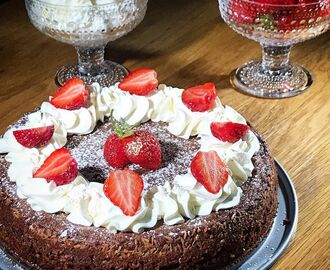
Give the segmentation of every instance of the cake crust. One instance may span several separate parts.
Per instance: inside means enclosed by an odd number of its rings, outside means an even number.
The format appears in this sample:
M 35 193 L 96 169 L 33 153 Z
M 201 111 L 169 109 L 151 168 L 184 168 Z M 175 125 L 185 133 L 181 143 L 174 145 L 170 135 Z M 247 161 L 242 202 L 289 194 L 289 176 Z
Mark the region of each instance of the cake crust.
M 38 212 L 33 211 L 26 200 L 17 198 L 15 183 L 10 182 L 7 172 L 9 164 L 4 160 L 4 155 L 0 155 L 0 242 L 13 256 L 32 269 L 197 269 L 222 268 L 239 261 L 250 253 L 268 233 L 276 214 L 278 181 L 273 158 L 264 140 L 253 130 L 260 142 L 260 149 L 252 158 L 254 166 L 253 175 L 242 185 L 243 195 L 238 206 L 186 221 L 181 224 L 170 226 L 159 224 L 154 228 L 141 233 L 121 232 L 114 234 L 103 228 L 88 227 L 69 223 L 64 213 L 49 214 L 42 211 Z

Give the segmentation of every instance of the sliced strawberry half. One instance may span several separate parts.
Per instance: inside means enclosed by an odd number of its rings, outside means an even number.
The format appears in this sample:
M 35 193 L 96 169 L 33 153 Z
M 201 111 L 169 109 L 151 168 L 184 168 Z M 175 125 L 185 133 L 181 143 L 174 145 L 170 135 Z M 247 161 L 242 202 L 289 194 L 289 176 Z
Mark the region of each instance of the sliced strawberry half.
M 205 152 L 199 151 L 193 159 L 190 167 L 192 175 L 196 178 L 196 180 L 204 186 L 207 191 L 214 194 L 218 193 L 223 186 L 227 183 L 228 177 L 228 170 L 226 165 L 220 158 L 216 151 L 212 150 L 213 151 Z
M 138 164 L 144 168 L 149 169 L 157 169 L 160 167 L 162 159 L 161 156 L 161 147 L 159 142 L 156 136 L 152 133 L 148 131 L 140 130 L 138 131 L 134 131 L 134 134 L 132 136 L 124 138 L 123 139 L 124 150 L 128 159 L 133 163 Z
M 85 106 L 88 100 L 89 94 L 88 90 L 86 88 L 84 83 L 81 79 L 77 78 L 71 78 L 60 88 L 57 90 L 49 102 L 57 108 L 71 110 L 75 110 Z
M 116 134 L 113 134 L 108 137 L 104 146 L 104 157 L 110 166 L 117 168 L 121 168 L 128 164 L 130 161 L 127 157 L 124 150 L 124 147 L 122 139 Z
M 71 156 L 69 151 L 65 148 L 61 148 L 56 150 L 48 157 L 37 171 L 33 175 L 34 178 L 45 178 L 48 182 L 53 181 L 59 186 L 60 185 L 68 184 L 74 180 L 77 176 L 78 172 L 78 166 L 76 160 Z
M 231 122 L 212 122 L 210 126 L 211 130 L 213 136 L 221 140 L 222 141 L 227 142 L 234 143 L 241 139 L 246 135 L 249 130 L 249 126 L 243 124 Z
M 199 112 L 203 112 L 209 110 L 214 107 L 215 101 L 217 95 L 216 93 L 216 89 L 214 83 L 204 83 L 206 84 L 196 86 L 184 90 L 182 94 L 182 101 L 190 110 L 194 112 L 198 111 Z
M 119 87 L 121 90 L 129 92 L 131 94 L 139 95 L 143 96 L 147 95 L 151 92 L 156 89 L 158 85 L 157 74 L 155 70 L 154 69 L 146 68 L 140 68 L 130 73 L 123 79 L 119 85 Z
M 52 125 L 50 126 L 41 127 L 37 128 L 33 128 L 18 130 L 13 131 L 13 134 L 18 143 L 19 143 L 23 146 L 29 148 L 38 147 L 36 148 L 42 147 L 48 144 L 52 137 L 54 133 L 54 126 Z
M 144 186 L 143 181 L 140 175 L 133 171 L 127 169 L 121 170 L 111 171 L 108 177 L 104 183 L 103 190 L 106 196 L 113 204 L 117 206 L 122 210 L 125 215 L 130 216 L 134 216 L 140 207 L 141 195 Z

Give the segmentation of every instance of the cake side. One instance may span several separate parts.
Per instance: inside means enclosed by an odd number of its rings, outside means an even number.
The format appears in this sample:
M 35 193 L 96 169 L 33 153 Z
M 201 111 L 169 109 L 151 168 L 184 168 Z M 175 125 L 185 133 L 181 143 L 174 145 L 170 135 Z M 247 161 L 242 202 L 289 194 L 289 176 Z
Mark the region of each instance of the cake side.
M 255 167 L 252 177 L 242 186 L 243 194 L 239 205 L 230 209 L 213 212 L 209 215 L 189 220 L 182 224 L 171 226 L 162 225 L 139 234 L 122 232 L 113 234 L 103 228 L 87 227 L 70 223 L 64 214 L 48 214 L 44 212 L 36 212 L 32 210 L 26 201 L 17 197 L 14 183 L 10 183 L 7 174 L 8 165 L 3 156 L 0 157 L 0 228 L 0 241 L 6 246 L 9 251 L 31 265 L 36 264 L 45 269 L 84 269 L 88 268 L 97 269 L 123 269 L 182 268 L 191 269 L 195 267 L 210 266 L 214 265 L 221 267 L 242 259 L 266 236 L 270 228 L 277 209 L 277 178 L 273 159 L 264 141 L 257 135 L 260 142 L 260 150 L 253 156 L 253 163 Z

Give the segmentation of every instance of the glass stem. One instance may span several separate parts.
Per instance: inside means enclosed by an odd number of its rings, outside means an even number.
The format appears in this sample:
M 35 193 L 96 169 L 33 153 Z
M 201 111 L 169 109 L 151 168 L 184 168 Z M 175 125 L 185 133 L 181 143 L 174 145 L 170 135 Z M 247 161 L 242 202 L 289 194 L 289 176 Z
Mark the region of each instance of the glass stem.
M 272 73 L 273 76 L 275 72 L 276 73 L 280 73 L 282 74 L 288 72 L 289 72 L 290 68 L 289 63 L 289 57 L 291 49 L 292 46 L 262 46 L 263 50 L 262 66 L 262 70 L 263 72 Z
M 104 69 L 104 64 L 103 66 L 104 58 L 104 47 L 94 48 L 93 48 L 76 47 L 76 48 L 78 55 L 78 71 L 79 71 L 81 75 L 88 76 L 94 76 L 103 73 Z

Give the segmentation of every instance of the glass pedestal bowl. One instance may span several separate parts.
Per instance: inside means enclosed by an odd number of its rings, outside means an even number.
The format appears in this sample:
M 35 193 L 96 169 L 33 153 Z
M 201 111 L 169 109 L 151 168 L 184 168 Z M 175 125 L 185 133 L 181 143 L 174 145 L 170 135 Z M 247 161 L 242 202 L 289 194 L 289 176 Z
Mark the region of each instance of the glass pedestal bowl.
M 104 49 L 107 43 L 117 39 L 134 29 L 143 19 L 145 15 L 147 6 L 147 0 L 40 0 L 25 0 L 26 8 L 31 21 L 34 26 L 43 33 L 59 41 L 73 45 L 76 49 L 78 54 L 78 63 L 74 65 L 61 67 L 57 72 L 55 80 L 58 85 L 63 85 L 70 77 L 79 77 L 89 84 L 93 82 L 98 82 L 103 86 L 112 85 L 121 80 L 128 72 L 124 67 L 118 64 L 104 59 Z
M 231 79 L 233 86 L 240 91 L 256 96 L 268 98 L 282 98 L 294 96 L 304 92 L 312 83 L 312 75 L 303 67 L 289 61 L 290 50 L 294 44 L 313 38 L 327 31 L 330 26 L 330 0 L 218 0 L 221 15 L 225 22 L 234 30 L 244 36 L 260 43 L 263 49 L 263 56 L 262 60 L 252 61 L 245 64 L 237 69 Z

